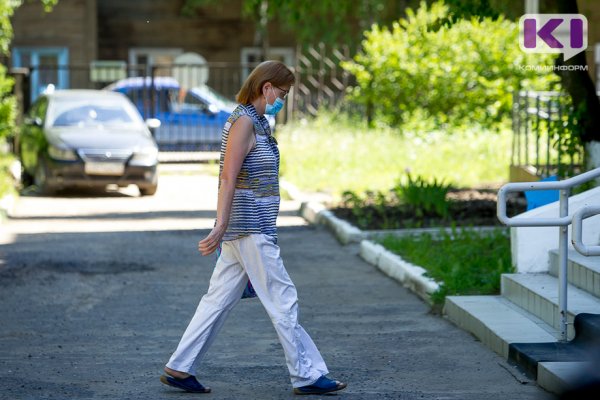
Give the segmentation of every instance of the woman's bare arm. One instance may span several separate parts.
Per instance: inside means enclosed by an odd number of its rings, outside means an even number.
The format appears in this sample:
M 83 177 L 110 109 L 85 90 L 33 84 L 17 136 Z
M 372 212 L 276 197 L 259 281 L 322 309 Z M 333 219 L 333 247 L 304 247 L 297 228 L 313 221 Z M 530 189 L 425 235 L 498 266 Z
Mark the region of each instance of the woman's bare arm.
M 203 239 L 199 242 L 198 247 L 199 251 L 205 256 L 214 252 L 220 243 L 228 225 L 229 221 L 237 177 L 240 171 L 245 158 L 255 143 L 253 122 L 249 116 L 240 116 L 230 128 L 221 177 L 218 197 L 217 212 L 217 219 L 216 224 L 212 231 Z

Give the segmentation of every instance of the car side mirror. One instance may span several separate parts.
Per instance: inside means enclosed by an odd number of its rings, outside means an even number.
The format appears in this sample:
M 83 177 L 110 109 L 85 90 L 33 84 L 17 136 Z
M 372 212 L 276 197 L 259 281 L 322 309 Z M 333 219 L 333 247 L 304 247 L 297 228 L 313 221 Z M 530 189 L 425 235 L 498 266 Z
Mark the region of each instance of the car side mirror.
M 23 120 L 26 125 L 30 125 L 34 126 L 41 127 L 43 126 L 43 122 L 41 118 L 37 117 L 27 117 Z
M 150 129 L 157 129 L 161 126 L 161 122 L 159 119 L 153 118 L 149 118 L 145 120 L 146 126 Z
M 210 104 L 204 111 L 207 115 L 212 116 L 216 115 L 219 112 L 219 108 L 213 104 Z

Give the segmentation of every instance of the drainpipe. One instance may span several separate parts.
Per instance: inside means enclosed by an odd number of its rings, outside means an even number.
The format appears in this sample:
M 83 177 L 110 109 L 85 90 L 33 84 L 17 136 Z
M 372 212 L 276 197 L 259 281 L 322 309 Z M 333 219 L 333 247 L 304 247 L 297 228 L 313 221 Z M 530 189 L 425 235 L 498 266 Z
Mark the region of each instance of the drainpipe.
M 539 12 L 539 0 L 524 0 L 525 4 L 525 13 L 528 14 L 538 14 Z

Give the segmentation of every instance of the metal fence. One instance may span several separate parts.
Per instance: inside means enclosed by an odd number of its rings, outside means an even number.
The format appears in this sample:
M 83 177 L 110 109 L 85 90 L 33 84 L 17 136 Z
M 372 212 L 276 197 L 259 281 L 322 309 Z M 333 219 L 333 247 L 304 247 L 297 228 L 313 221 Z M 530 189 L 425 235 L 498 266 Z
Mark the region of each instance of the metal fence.
M 566 101 L 566 95 L 558 92 L 543 92 L 521 91 L 515 93 L 513 99 L 513 136 L 511 162 L 512 166 L 534 166 L 537 176 L 546 177 L 551 175 L 572 176 L 580 171 L 584 161 L 584 149 L 577 141 L 569 127 L 572 110 Z
M 15 92 L 19 105 L 20 117 L 40 94 L 49 89 L 106 89 L 122 92 L 132 100 L 144 118 L 158 118 L 162 126 L 154 131 L 155 138 L 161 151 L 199 151 L 219 149 L 221 130 L 228 116 L 235 106 L 235 95 L 250 72 L 257 64 L 224 63 L 151 65 L 130 65 L 124 62 L 99 62 L 90 65 L 42 66 L 15 69 L 11 72 L 16 79 Z M 277 117 L 277 123 L 284 123 L 296 114 L 316 115 L 319 107 L 337 106 L 342 98 L 349 83 L 349 75 L 341 70 L 339 62 L 348 58 L 348 50 L 328 49 L 332 56 L 327 56 L 324 45 L 306 50 L 305 55 L 298 53 L 298 64 L 294 69 L 297 81 L 286 107 Z M 275 127 L 275 119 L 271 118 L 270 123 Z
M 145 118 L 158 118 L 162 125 L 153 133 L 161 151 L 193 151 L 216 150 L 220 148 L 222 129 L 227 119 L 236 106 L 235 96 L 247 74 L 255 65 L 223 64 L 213 64 L 195 65 L 172 64 L 166 65 L 152 65 L 147 76 L 130 77 L 112 84 L 107 88 L 125 93 L 134 103 Z
M 124 63 L 113 63 L 87 66 L 44 66 L 12 71 L 16 78 L 15 93 L 20 105 L 21 113 L 27 110 L 33 101 L 44 91 L 56 89 L 105 89 L 121 92 L 131 99 L 144 118 L 158 118 L 162 125 L 153 132 L 161 151 L 191 151 L 218 150 L 220 146 L 221 130 L 228 116 L 235 107 L 234 98 L 248 72 L 254 65 L 219 63 L 199 65 L 128 65 Z
M 353 83 L 353 76 L 341 68 L 341 62 L 349 60 L 349 49 L 346 45 L 339 48 L 329 48 L 322 43 L 316 46 L 310 46 L 301 51 L 297 50 L 296 83 L 293 111 L 303 114 L 315 116 L 321 107 L 334 108 L 340 105 L 348 87 Z

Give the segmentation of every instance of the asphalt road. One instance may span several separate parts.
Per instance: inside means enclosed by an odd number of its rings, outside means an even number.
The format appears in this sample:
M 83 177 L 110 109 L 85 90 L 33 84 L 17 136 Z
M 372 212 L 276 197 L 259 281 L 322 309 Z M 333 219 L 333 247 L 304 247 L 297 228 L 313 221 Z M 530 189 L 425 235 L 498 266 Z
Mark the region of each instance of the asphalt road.
M 184 394 L 163 385 L 157 379 L 207 287 L 214 257 L 202 257 L 196 252 L 197 241 L 207 233 L 215 215 L 216 177 L 164 168 L 156 197 L 138 198 L 135 188 L 111 192 L 64 193 L 56 197 L 23 196 L 12 219 L 0 227 L 0 399 L 288 399 L 293 397 L 282 350 L 269 320 L 257 299 L 243 300 L 231 314 L 198 374 L 200 380 L 214 389 L 210 395 Z M 309 226 L 296 215 L 297 203 L 285 202 L 282 207 L 279 232 L 283 259 L 299 290 L 301 323 L 317 343 L 334 377 L 349 382 L 348 388 L 336 396 L 340 399 L 454 399 L 458 400 L 553 399 L 473 338 L 438 315 L 431 315 L 428 305 L 357 257 L 357 247 L 340 245 L 327 231 Z

